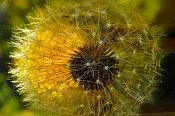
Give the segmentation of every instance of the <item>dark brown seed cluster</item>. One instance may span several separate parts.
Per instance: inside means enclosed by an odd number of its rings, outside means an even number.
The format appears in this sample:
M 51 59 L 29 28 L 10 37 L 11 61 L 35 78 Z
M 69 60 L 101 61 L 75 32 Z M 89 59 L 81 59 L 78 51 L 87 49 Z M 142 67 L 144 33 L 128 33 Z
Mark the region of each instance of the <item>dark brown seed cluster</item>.
M 80 47 L 78 51 L 75 51 L 75 54 L 73 54 L 70 61 L 70 65 L 71 73 L 75 81 L 79 83 L 79 86 L 83 87 L 85 90 L 89 90 L 89 89 L 93 90 L 97 90 L 104 87 L 111 82 L 114 77 L 118 74 L 118 69 L 119 71 L 118 65 L 119 59 L 113 56 L 114 54 L 111 50 L 109 46 L 102 45 L 96 44 L 89 44 L 91 45 L 86 45 L 82 47 Z

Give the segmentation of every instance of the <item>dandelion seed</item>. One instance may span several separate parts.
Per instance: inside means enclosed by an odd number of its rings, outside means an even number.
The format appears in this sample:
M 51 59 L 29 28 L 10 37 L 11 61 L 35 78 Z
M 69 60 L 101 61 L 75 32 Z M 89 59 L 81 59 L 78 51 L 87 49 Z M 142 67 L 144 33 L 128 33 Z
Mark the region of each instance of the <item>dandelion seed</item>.
M 133 50 L 133 55 L 137 54 L 136 53 L 136 50 Z
M 111 23 L 107 23 L 107 28 L 111 27 L 113 25 Z
M 124 37 L 119 37 L 118 39 L 122 41 L 124 40 Z
M 79 16 L 77 15 L 79 14 L 75 13 L 71 15 L 73 18 L 77 18 Z
M 118 54 L 115 56 L 117 60 L 118 58 L 119 60 L 120 56 Z
M 92 16 L 92 13 L 88 12 L 87 11 L 87 16 L 90 17 Z
M 88 62 L 87 61 L 86 66 L 90 66 L 90 63 Z
M 136 73 L 136 69 L 133 69 L 132 73 L 133 72 L 135 75 Z
M 108 70 L 109 68 L 110 67 L 106 66 L 105 65 L 104 70 Z
M 103 41 L 101 39 L 99 42 L 99 45 L 102 45 L 103 43 Z
M 102 14 L 106 14 L 106 10 L 104 9 L 99 12 Z

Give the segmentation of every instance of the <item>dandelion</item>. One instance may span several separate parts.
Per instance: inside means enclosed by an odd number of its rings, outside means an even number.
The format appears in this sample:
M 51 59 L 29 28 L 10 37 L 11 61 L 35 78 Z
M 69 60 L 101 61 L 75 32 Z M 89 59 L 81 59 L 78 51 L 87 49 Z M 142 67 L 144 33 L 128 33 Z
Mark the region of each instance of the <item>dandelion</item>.
M 19 89 L 19 93 L 24 95 L 24 101 L 29 102 L 29 107 L 30 109 L 39 113 L 54 115 L 86 115 L 84 116 L 93 115 L 97 116 L 104 115 L 135 115 L 139 112 L 139 108 L 142 103 L 151 100 L 151 96 L 157 81 L 156 76 L 159 75 L 160 66 L 160 62 L 162 55 L 162 51 L 159 45 L 159 37 L 151 35 L 149 30 L 151 30 L 136 11 L 126 12 L 116 5 L 111 2 L 110 3 L 104 0 L 78 1 L 69 0 L 69 2 L 61 0 L 48 3 L 46 10 L 41 9 L 35 12 L 35 14 L 29 16 L 30 23 L 24 27 L 16 29 L 13 40 L 14 51 L 11 55 L 14 67 L 9 72 L 13 74 L 14 82 Z

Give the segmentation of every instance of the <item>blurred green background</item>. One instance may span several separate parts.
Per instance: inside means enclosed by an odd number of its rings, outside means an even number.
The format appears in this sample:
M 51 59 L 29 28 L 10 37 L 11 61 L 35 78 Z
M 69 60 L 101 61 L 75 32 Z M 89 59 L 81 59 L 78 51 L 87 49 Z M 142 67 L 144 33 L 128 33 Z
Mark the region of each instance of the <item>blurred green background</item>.
M 29 116 L 35 115 L 30 112 L 26 111 L 27 104 L 22 101 L 22 96 L 17 93 L 16 89 L 10 81 L 10 76 L 8 73 L 9 68 L 11 59 L 10 60 L 9 55 L 13 48 L 9 44 L 11 40 L 10 39 L 12 36 L 12 29 L 17 26 L 24 25 L 22 24 L 28 23 L 26 16 L 27 14 L 32 12 L 36 7 L 42 7 L 46 4 L 46 0 L 0 0 L 0 116 L 18 116 L 22 115 Z M 164 38 L 169 39 L 175 39 L 175 0 L 135 0 L 133 3 L 133 0 L 113 0 L 120 4 L 124 7 L 132 6 L 134 7 L 138 7 L 145 19 L 151 22 L 152 26 L 159 26 L 164 28 L 166 31 Z M 157 102 L 153 104 L 148 104 L 143 107 L 143 112 L 158 112 L 175 111 L 175 57 L 175 53 L 169 53 L 162 62 L 162 67 L 166 70 L 163 72 L 162 83 L 159 87 L 159 91 L 157 95 Z M 165 107 L 167 104 L 167 108 L 159 108 L 161 107 Z
M 11 40 L 12 32 L 13 28 L 25 24 L 23 23 L 27 23 L 26 15 L 31 12 L 37 7 L 43 7 L 46 1 L 44 0 L 0 0 L 0 116 L 26 116 L 30 116 L 34 115 L 32 113 L 25 110 L 27 104 L 23 102 L 22 101 L 22 96 L 21 96 L 17 93 L 16 89 L 10 81 L 10 76 L 8 73 L 9 68 L 10 64 L 10 60 L 9 55 L 12 50 L 12 46 L 9 44 Z

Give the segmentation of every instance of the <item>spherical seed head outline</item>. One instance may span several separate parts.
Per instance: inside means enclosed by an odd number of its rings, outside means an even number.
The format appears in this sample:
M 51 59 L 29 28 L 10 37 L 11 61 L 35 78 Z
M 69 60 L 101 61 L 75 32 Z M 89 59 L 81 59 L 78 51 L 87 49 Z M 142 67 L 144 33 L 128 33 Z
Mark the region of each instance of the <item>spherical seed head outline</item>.
M 47 10 L 38 10 L 34 16 L 30 15 L 30 24 L 25 27 L 19 29 L 15 32 L 12 44 L 13 44 L 15 48 L 11 56 L 14 60 L 14 67 L 10 71 L 13 75 L 16 84 L 19 88 L 19 92 L 25 96 L 24 100 L 29 101 L 31 109 L 35 110 L 38 112 L 51 113 L 59 115 L 105 115 L 103 114 L 112 115 L 129 115 L 137 113 L 141 103 L 151 99 L 151 95 L 156 83 L 156 76 L 159 75 L 158 71 L 160 68 L 161 53 L 162 51 L 157 43 L 158 43 L 158 36 L 149 35 L 149 28 L 146 23 L 142 19 L 139 14 L 134 12 L 126 13 L 121 9 L 109 2 L 96 0 L 88 1 L 70 1 L 68 2 L 61 0 L 48 4 Z M 113 56 L 120 60 L 119 65 L 119 74 L 116 76 L 115 80 L 103 89 L 94 91 L 86 91 L 79 87 L 77 82 L 74 81 L 70 73 L 69 61 L 73 53 L 80 47 L 84 46 L 86 43 L 93 44 L 94 42 L 106 45 L 110 45 L 110 47 L 114 52 Z

